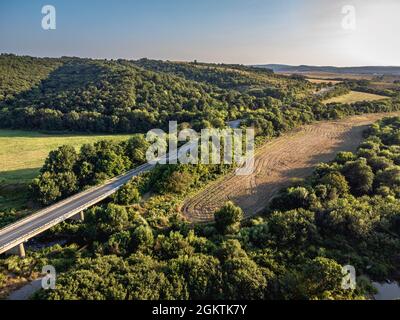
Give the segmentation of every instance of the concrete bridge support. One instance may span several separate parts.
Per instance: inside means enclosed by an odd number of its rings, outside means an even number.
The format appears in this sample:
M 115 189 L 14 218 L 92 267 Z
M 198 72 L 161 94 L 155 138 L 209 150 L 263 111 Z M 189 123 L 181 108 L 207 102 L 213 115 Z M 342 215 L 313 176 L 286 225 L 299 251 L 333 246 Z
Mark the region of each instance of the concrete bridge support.
M 83 222 L 84 220 L 84 212 L 82 211 L 71 218 L 72 220 L 79 221 Z
M 17 246 L 9 250 L 7 253 L 13 255 L 18 255 L 22 258 L 25 258 L 26 254 L 24 246 L 24 244 L 22 243 Z

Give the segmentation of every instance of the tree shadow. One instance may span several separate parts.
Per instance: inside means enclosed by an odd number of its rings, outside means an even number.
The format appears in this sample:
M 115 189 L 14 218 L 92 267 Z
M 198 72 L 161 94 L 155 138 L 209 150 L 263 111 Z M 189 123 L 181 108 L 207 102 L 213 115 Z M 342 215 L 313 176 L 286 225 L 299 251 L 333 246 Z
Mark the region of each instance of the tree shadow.
M 40 168 L 30 168 L 26 169 L 22 169 L 6 171 L 1 171 L 0 174 L 0 191 L 5 188 L 9 186 L 22 184 L 26 184 L 31 180 L 35 178 L 39 173 Z

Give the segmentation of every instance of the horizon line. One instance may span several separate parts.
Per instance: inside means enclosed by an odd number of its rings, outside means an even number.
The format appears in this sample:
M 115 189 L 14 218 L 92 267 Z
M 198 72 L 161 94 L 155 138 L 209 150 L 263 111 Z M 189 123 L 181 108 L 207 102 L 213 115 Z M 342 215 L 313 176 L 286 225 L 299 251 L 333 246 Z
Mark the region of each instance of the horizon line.
M 197 63 L 210 64 L 236 65 L 247 66 L 266 66 L 271 65 L 293 67 L 318 67 L 322 68 L 326 67 L 337 68 L 359 68 L 372 67 L 395 68 L 400 68 L 400 65 L 332 65 L 328 64 L 324 65 L 318 64 L 303 64 L 281 63 L 255 63 L 247 64 L 231 62 L 205 61 L 200 61 L 196 59 L 181 60 L 177 60 L 165 58 L 142 57 L 138 58 L 114 57 L 99 57 L 76 55 L 34 55 L 17 53 L 9 52 L 0 52 L 0 55 L 12 55 L 21 57 L 44 58 L 54 59 L 69 58 L 89 59 L 96 60 L 104 60 L 108 61 L 119 60 L 135 61 L 143 59 L 153 60 L 158 61 L 165 61 L 177 63 L 192 63 L 196 61 Z

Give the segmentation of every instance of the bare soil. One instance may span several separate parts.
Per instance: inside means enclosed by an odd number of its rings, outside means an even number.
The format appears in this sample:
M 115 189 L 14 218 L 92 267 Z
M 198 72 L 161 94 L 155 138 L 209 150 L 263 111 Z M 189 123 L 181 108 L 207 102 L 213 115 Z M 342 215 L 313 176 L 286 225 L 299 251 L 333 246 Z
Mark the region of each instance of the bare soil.
M 362 133 L 370 124 L 382 118 L 390 116 L 400 116 L 400 112 L 392 113 L 371 114 L 351 117 L 336 121 L 325 121 L 303 126 L 269 142 L 257 150 L 255 158 L 255 168 L 253 174 L 246 176 L 238 176 L 231 174 L 211 184 L 194 196 L 186 200 L 182 208 L 183 213 L 191 222 L 206 222 L 213 219 L 213 213 L 227 201 L 232 201 L 243 209 L 246 217 L 254 215 L 266 208 L 269 202 L 277 193 L 281 189 L 288 186 L 293 179 L 306 177 L 310 175 L 318 163 L 332 161 L 339 151 L 355 151 L 362 139 Z

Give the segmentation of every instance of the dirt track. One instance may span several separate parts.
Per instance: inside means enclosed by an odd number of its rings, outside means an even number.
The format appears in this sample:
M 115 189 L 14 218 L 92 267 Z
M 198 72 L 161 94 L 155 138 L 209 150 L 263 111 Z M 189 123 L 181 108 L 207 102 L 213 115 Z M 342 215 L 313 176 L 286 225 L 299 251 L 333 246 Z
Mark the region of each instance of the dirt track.
M 182 208 L 182 212 L 190 221 L 197 222 L 208 221 L 213 218 L 213 212 L 227 201 L 231 200 L 242 208 L 247 216 L 253 215 L 264 209 L 275 194 L 289 183 L 291 178 L 303 178 L 311 174 L 316 165 L 321 162 L 331 161 L 339 151 L 355 151 L 362 139 L 362 133 L 367 126 L 383 117 L 400 114 L 400 113 L 372 114 L 352 117 L 336 121 L 326 121 L 304 126 L 271 141 L 260 148 L 256 153 L 254 173 L 248 176 L 238 176 L 231 174 L 216 182 L 211 184 L 195 196 L 187 200 Z

